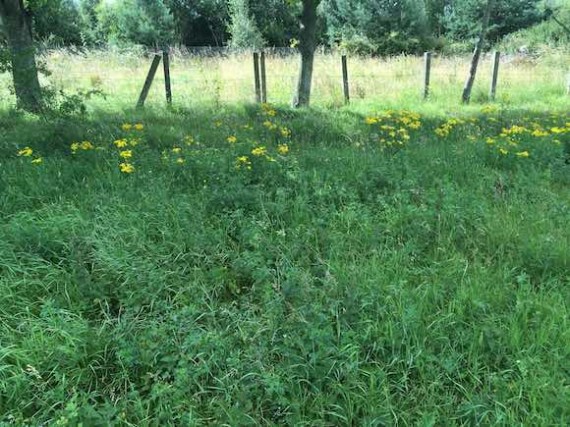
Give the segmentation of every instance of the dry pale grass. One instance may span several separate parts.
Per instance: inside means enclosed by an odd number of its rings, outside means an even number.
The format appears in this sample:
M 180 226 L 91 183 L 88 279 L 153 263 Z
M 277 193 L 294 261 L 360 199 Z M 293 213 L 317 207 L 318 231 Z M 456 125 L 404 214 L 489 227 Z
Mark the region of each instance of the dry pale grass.
M 133 53 L 118 54 L 105 51 L 95 51 L 82 55 L 73 54 L 63 51 L 51 51 L 42 57 L 52 74 L 44 79 L 56 88 L 68 91 L 99 89 L 107 95 L 105 100 L 100 99 L 94 102 L 103 106 L 124 108 L 135 105 L 150 65 L 151 60 L 145 55 Z M 253 68 L 251 54 L 243 53 L 210 57 L 174 52 L 171 59 L 171 77 L 175 104 L 186 106 L 205 103 L 217 105 L 254 101 Z M 386 59 L 354 57 L 349 59 L 349 77 L 352 102 L 376 105 L 399 106 L 411 108 L 421 101 L 423 89 L 423 58 L 412 56 L 399 56 Z M 555 58 L 532 59 L 517 57 L 504 57 L 501 63 L 497 101 L 516 106 L 551 106 L 567 104 L 566 81 L 570 60 L 568 55 Z M 462 88 L 469 65 L 469 57 L 436 57 L 432 61 L 431 102 L 447 108 L 458 105 Z M 343 105 L 340 56 L 332 54 L 319 54 L 316 58 L 314 77 L 313 104 L 325 106 Z M 289 103 L 294 90 L 298 66 L 298 57 L 269 54 L 267 58 L 268 101 L 279 104 Z M 486 102 L 491 78 L 491 59 L 489 54 L 481 63 L 473 97 L 474 102 Z M 161 106 L 164 102 L 164 77 L 160 69 L 149 95 L 148 104 Z M 13 103 L 8 75 L 1 75 L 0 104 Z

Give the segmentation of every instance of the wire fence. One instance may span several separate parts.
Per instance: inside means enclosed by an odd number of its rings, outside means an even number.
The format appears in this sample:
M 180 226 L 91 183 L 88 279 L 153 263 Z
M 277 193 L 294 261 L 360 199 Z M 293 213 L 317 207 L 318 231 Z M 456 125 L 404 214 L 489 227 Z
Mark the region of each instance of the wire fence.
M 95 97 L 90 102 L 97 106 L 134 107 L 141 91 L 155 52 L 133 51 L 80 51 L 55 50 L 42 53 L 39 59 L 51 73 L 42 77 L 43 83 L 69 93 L 99 91 L 106 97 Z M 169 50 L 171 86 L 174 106 L 186 106 L 209 104 L 220 105 L 256 101 L 254 68 L 251 51 L 209 47 L 205 48 L 175 48 Z M 425 87 L 425 65 L 423 57 L 403 55 L 389 58 L 347 57 L 348 85 L 351 103 L 367 103 L 409 106 L 422 100 Z M 503 55 L 500 62 L 496 101 L 514 105 L 539 102 L 570 101 L 567 91 L 570 58 L 567 51 L 545 58 L 538 58 L 522 55 Z M 447 57 L 434 55 L 431 61 L 429 96 L 427 102 L 459 104 L 463 85 L 468 73 L 470 57 Z M 268 103 L 289 104 L 294 93 L 299 67 L 298 51 L 288 48 L 265 49 Z M 319 50 L 315 58 L 311 104 L 326 106 L 339 106 L 345 103 L 341 55 L 334 51 Z M 484 56 L 480 64 L 472 99 L 475 103 L 488 101 L 492 76 L 493 58 L 491 54 Z M 160 67 L 147 97 L 146 106 L 160 106 L 165 104 L 164 75 Z M 10 87 L 10 78 L 5 72 L 0 78 L 0 104 L 14 103 Z

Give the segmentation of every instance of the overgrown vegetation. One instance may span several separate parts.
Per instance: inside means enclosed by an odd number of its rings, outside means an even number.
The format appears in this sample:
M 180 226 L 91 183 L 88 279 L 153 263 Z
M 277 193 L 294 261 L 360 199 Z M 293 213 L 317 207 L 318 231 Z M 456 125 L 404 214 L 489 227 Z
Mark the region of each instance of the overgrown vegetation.
M 148 46 L 160 46 L 166 43 L 190 46 L 227 45 L 231 43 L 253 47 L 263 40 L 270 46 L 288 46 L 292 39 L 298 38 L 298 26 L 299 2 L 288 0 L 202 0 L 198 1 L 178 0 L 134 0 L 120 1 L 88 0 L 31 0 L 27 3 L 33 14 L 37 39 L 46 41 L 52 46 L 72 45 L 137 44 Z M 428 49 L 459 49 L 470 51 L 479 30 L 484 0 L 424 0 L 420 1 L 336 0 L 324 0 L 320 12 L 321 18 L 319 38 L 321 44 L 331 46 L 339 45 L 354 52 L 382 55 L 406 52 L 413 53 Z M 569 7 L 566 0 L 549 1 L 537 0 L 502 0 L 496 4 L 492 14 L 490 41 L 495 42 L 510 33 L 533 26 L 549 17 L 547 6 L 553 5 L 556 11 Z
M 376 55 L 471 46 L 482 2 L 474 0 L 377 1 L 323 0 L 319 19 L 314 19 L 317 2 L 304 2 L 303 32 L 298 30 L 300 1 L 231 0 L 231 26 L 226 0 L 132 0 L 117 2 L 57 0 L 0 0 L 0 13 L 9 25 L 11 57 L 0 48 L 0 305 L 0 425 L 138 426 L 155 425 L 359 425 L 570 425 L 570 324 L 570 116 L 564 86 L 569 57 L 562 41 L 545 40 L 554 32 L 550 20 L 502 40 L 513 49 L 529 36 L 538 43 L 523 51 L 546 50 L 549 55 L 508 57 L 501 65 L 498 102 L 488 105 L 488 74 L 480 77 L 469 106 L 460 106 L 459 97 L 467 63 L 463 58 L 434 56 L 430 98 L 420 103 L 421 59 L 407 55 L 378 59 Z M 189 56 L 170 49 L 174 103 L 165 109 L 162 80 L 156 80 L 145 109 L 132 109 L 149 65 L 143 52 L 175 43 L 227 45 L 231 41 L 236 47 L 299 44 L 308 83 L 311 79 L 315 42 L 375 56 L 349 58 L 351 104 L 344 107 L 337 54 L 318 54 L 315 60 L 314 108 L 288 109 L 298 58 L 267 54 L 268 95 L 276 104 L 253 105 L 250 57 L 239 53 L 221 57 Z M 563 29 L 565 0 L 541 10 L 536 0 L 499 1 L 490 35 L 493 41 L 549 17 Z M 35 67 L 32 21 L 44 46 L 76 44 L 104 49 L 72 54 L 67 50 L 49 50 L 38 59 L 51 85 L 37 86 L 37 103 L 21 104 L 28 87 L 20 77 Z M 15 92 L 21 109 L 14 109 Z
M 402 423 L 434 425 L 563 424 L 570 422 L 568 301 L 570 173 L 564 148 L 570 141 L 570 118 L 567 113 L 543 114 L 486 107 L 475 115 L 436 118 L 410 112 L 382 111 L 364 116 L 352 111 L 291 111 L 265 106 L 213 110 L 128 112 L 122 117 L 100 113 L 84 117 L 48 120 L 7 112 L 0 115 L 0 211 L 0 422 L 19 425 L 202 425 L 206 424 L 387 425 Z

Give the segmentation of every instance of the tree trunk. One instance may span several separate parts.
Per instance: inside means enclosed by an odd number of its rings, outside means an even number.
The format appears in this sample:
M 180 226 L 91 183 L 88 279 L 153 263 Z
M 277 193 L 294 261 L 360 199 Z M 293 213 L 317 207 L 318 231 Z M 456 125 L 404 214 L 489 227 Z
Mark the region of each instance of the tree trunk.
M 494 5 L 494 0 L 488 0 L 488 2 L 484 13 L 481 31 L 474 52 L 472 59 L 468 78 L 465 84 L 462 96 L 462 102 L 466 104 L 469 103 L 474 82 L 480 58 L 484 44 L 487 31 L 489 24 L 491 11 Z
M 41 92 L 35 58 L 35 51 L 33 42 L 30 16 L 24 7 L 23 0 L 0 0 L 0 17 L 3 23 L 10 51 L 12 72 L 15 91 L 18 107 L 31 112 L 38 112 L 41 108 Z
M 567 26 L 562 22 L 555 17 L 557 16 L 552 16 L 552 19 L 569 35 L 570 35 L 570 27 Z
M 297 108 L 309 105 L 311 92 L 314 57 L 317 41 L 317 10 L 320 0 L 303 0 L 303 8 L 300 20 L 300 38 L 299 49 L 301 56 L 300 70 L 296 93 L 292 103 L 293 107 Z

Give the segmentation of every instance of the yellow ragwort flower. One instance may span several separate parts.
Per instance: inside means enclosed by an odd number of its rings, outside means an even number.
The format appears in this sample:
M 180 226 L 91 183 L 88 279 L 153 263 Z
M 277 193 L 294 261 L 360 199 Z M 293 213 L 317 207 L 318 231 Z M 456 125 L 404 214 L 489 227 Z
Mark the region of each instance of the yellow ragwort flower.
M 132 158 L 133 152 L 132 154 L 132 150 L 124 150 L 119 153 L 120 157 L 124 159 L 128 159 Z
M 185 163 L 185 159 L 181 158 L 178 158 L 176 161 L 177 164 L 183 164 Z
M 83 150 L 89 150 L 94 149 L 94 145 L 90 142 L 88 141 L 84 141 L 80 144 L 80 148 Z
M 365 122 L 368 125 L 373 125 L 379 122 L 378 118 L 374 117 L 366 117 Z
M 506 149 L 502 148 L 500 148 L 499 151 L 502 155 L 507 155 L 508 153 L 508 151 Z
M 18 151 L 18 156 L 27 157 L 31 156 L 33 153 L 33 149 L 29 147 L 25 147 L 24 149 Z
M 134 129 L 138 131 L 142 131 L 144 129 L 144 125 L 142 123 L 138 123 L 134 125 Z
M 545 137 L 549 135 L 550 134 L 546 131 L 540 129 L 536 129 L 532 132 L 532 136 L 537 137 Z
M 123 173 L 129 174 L 134 172 L 135 170 L 134 166 L 131 164 L 126 162 L 119 164 L 120 171 Z
M 174 147 L 172 150 L 172 152 L 176 154 L 180 154 L 182 150 L 180 147 Z
M 263 124 L 267 129 L 271 130 L 275 130 L 277 127 L 277 125 L 268 120 L 266 120 Z
M 261 156 L 266 155 L 267 151 L 266 147 L 262 146 L 261 146 L 253 149 L 251 152 L 254 156 Z
M 236 163 L 235 165 L 236 169 L 240 169 L 243 167 L 244 167 L 249 170 L 253 169 L 252 168 L 251 162 L 247 156 L 241 156 L 236 159 Z
M 42 163 L 43 161 L 44 160 L 40 157 L 38 157 L 31 161 L 32 164 L 38 165 Z
M 121 126 L 122 130 L 126 131 L 130 131 L 132 129 L 133 125 L 128 123 L 126 123 Z
M 227 138 L 227 142 L 233 144 L 237 142 L 237 137 L 233 135 L 232 135 Z
M 274 117 L 277 115 L 277 111 L 269 104 L 267 103 L 263 103 L 262 106 L 262 108 L 267 116 Z
M 121 140 L 116 140 L 114 141 L 114 145 L 118 148 L 124 148 L 128 146 L 128 143 L 126 139 L 119 139 Z
M 277 148 L 278 153 L 282 155 L 286 155 L 289 151 L 289 146 L 286 144 L 279 144 Z
M 80 148 L 80 144 L 76 142 L 75 142 L 70 145 L 70 148 L 72 152 L 72 154 L 76 154 L 76 153 L 79 149 Z

